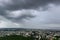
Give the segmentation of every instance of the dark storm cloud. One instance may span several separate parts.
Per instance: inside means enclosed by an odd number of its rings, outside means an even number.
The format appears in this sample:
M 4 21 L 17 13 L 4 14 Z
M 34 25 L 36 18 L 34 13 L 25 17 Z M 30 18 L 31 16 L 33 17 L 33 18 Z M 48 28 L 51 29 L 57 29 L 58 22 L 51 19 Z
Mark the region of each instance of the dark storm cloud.
M 11 9 L 11 11 L 14 10 L 15 10 L 28 9 L 35 9 L 41 6 L 44 7 L 46 4 L 51 3 L 55 3 L 60 2 L 59 0 L 12 0 L 12 3 L 10 4 L 6 3 L 5 6 L 6 7 L 1 8 L 0 6 L 0 15 L 1 15 L 10 20 L 20 20 L 24 19 L 33 18 L 35 16 L 31 15 L 24 14 L 20 16 L 15 18 L 7 16 L 8 15 L 10 14 L 5 12 L 7 11 L 6 10 L 10 11 Z M 28 12 L 28 14 L 29 14 L 29 13 Z
M 5 9 L 1 7 L 0 8 L 0 15 L 5 16 L 6 16 Z
M 22 9 L 34 9 L 40 7 L 38 6 L 42 6 L 42 7 L 47 4 L 50 3 L 59 3 L 60 1 L 60 0 L 12 0 L 13 2 L 10 6 L 8 3 L 6 8 L 9 10 L 13 10 Z
M 6 18 L 13 21 L 14 22 L 24 22 L 24 19 L 29 20 L 30 18 L 34 18 L 35 16 L 31 14 L 22 14 L 22 15 L 17 17 L 13 17 L 5 16 Z
M 21 15 L 22 16 L 14 17 L 9 17 L 12 16 L 8 14 L 10 13 L 6 13 L 5 8 L 4 10 L 1 6 L 0 11 L 0 16 L 2 16 L 8 19 L 9 20 L 13 21 L 14 22 L 20 22 L 18 21 L 22 22 L 24 18 L 25 19 L 34 18 L 35 16 L 31 14 L 28 13 L 27 15 L 26 13 Z M 9 16 L 8 17 L 8 15 L 9 15 Z

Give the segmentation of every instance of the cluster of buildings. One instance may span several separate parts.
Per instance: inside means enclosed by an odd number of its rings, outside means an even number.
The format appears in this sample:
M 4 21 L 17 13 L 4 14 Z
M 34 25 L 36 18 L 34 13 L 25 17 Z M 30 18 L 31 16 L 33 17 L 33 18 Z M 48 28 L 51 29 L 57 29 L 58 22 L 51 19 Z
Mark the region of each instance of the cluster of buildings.
M 33 37 L 34 39 L 35 40 L 60 40 L 60 32 L 56 32 L 46 31 L 0 31 L 0 37 L 6 36 L 7 34 L 7 36 L 14 35 L 21 35 L 27 37 Z

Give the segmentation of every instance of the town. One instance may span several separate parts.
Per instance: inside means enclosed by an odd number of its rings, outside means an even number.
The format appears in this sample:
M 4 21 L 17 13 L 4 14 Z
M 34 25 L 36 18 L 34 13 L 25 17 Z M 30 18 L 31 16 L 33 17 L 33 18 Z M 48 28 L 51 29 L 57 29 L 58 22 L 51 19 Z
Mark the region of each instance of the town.
M 55 31 L 43 30 L 38 30 L 40 31 L 36 30 L 25 30 L 19 31 L 15 30 L 17 31 L 0 31 L 0 37 L 8 36 L 13 35 L 20 35 L 26 37 L 33 37 L 34 39 L 35 40 L 60 40 L 60 31 Z

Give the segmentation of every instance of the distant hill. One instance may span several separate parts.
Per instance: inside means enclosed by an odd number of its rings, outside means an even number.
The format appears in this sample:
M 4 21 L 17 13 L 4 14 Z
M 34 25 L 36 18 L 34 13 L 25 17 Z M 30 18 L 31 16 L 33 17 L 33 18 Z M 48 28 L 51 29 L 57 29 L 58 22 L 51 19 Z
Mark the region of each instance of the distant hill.
M 35 29 L 23 28 L 0 28 L 0 31 L 60 31 L 60 29 Z
M 19 31 L 26 30 L 28 29 L 20 28 L 0 28 L 0 31 Z

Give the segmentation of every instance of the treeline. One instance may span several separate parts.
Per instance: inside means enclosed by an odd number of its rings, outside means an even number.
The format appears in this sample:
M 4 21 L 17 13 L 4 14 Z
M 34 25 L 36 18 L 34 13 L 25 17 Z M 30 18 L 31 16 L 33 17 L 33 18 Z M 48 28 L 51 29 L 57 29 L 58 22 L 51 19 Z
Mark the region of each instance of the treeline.
M 19 35 L 12 35 L 8 36 L 0 37 L 0 40 L 34 40 L 34 38 L 32 37 L 26 37 Z

